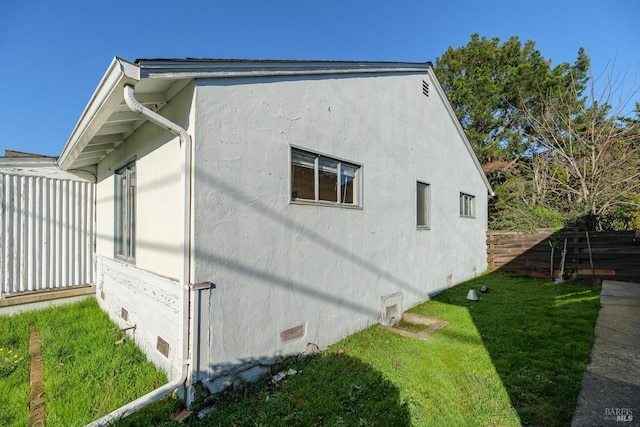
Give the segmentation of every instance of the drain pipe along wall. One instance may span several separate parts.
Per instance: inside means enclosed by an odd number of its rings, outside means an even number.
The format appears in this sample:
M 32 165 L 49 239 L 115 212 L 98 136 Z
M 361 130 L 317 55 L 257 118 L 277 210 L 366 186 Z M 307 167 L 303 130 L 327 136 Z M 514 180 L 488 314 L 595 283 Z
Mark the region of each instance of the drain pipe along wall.
M 192 145 L 191 137 L 186 130 L 162 116 L 140 104 L 135 97 L 135 90 L 133 85 L 127 84 L 124 88 L 124 100 L 129 108 L 155 124 L 166 129 L 179 137 L 182 150 L 181 178 L 184 195 L 182 217 L 183 226 L 182 253 L 182 271 L 181 275 L 182 297 L 182 328 L 181 332 L 182 358 L 182 365 L 181 374 L 178 378 L 127 404 L 91 423 L 87 426 L 104 426 L 130 415 L 169 394 L 173 391 L 184 385 L 187 379 L 190 362 L 189 355 L 190 297 L 191 297 L 190 276 L 191 221 L 191 167 Z

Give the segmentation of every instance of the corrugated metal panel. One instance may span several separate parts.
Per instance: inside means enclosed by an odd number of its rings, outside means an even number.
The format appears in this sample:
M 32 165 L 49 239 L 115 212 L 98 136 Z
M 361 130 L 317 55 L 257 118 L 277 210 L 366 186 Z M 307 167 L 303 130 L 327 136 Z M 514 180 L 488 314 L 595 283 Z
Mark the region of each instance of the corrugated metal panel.
M 6 294 L 68 287 L 93 283 L 94 183 L 63 180 L 43 177 L 0 174 L 0 195 L 1 203 L 0 230 L 2 234 L 0 241 L 1 252 L 0 267 L 0 293 Z

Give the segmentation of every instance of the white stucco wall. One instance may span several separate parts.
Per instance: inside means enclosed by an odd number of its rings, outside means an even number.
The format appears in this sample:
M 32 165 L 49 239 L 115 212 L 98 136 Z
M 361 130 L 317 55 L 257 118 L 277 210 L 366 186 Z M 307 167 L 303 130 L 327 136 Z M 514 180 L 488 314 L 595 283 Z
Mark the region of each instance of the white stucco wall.
M 379 320 L 381 297 L 401 291 L 404 310 L 422 301 L 437 291 L 469 278 L 487 269 L 485 244 L 487 189 L 436 89 L 426 98 L 422 92 L 422 80 L 435 84 L 428 75 L 367 76 L 362 77 L 211 80 L 199 82 L 196 87 L 194 213 L 194 237 L 193 282 L 211 281 L 216 287 L 203 293 L 199 323 L 207 326 L 195 338 L 199 343 L 196 368 L 198 378 L 221 375 L 235 367 L 273 360 L 278 356 L 303 351 L 309 342 L 324 347 Z M 292 145 L 362 165 L 362 208 L 353 209 L 290 203 L 290 149 Z M 416 180 L 430 184 L 431 230 L 416 229 Z M 476 218 L 459 217 L 459 192 L 475 195 Z M 305 336 L 296 340 L 282 343 L 280 332 L 304 324 Z
M 181 214 L 183 197 L 180 182 L 180 168 L 182 156 L 178 137 L 155 125 L 147 123 L 122 144 L 98 165 L 97 194 L 97 232 L 96 251 L 98 255 L 114 258 L 114 208 L 115 186 L 114 172 L 135 159 L 137 179 L 136 195 L 137 199 L 136 228 L 136 255 L 135 266 L 171 278 L 179 278 L 181 269 L 180 243 L 182 239 Z
M 111 318 L 123 327 L 136 325 L 135 336 L 136 341 L 152 360 L 172 376 L 178 375 L 181 364 L 181 355 L 179 342 L 182 325 L 182 290 L 179 282 L 183 264 L 181 248 L 183 227 L 182 216 L 184 197 L 181 182 L 181 163 L 183 155 L 178 137 L 151 123 L 145 123 L 98 165 L 96 192 L 96 269 L 98 301 Z M 135 262 L 131 263 L 116 258 L 114 252 L 114 221 L 115 183 L 114 172 L 135 159 L 136 165 L 136 243 Z M 170 101 L 159 113 L 189 130 L 191 125 L 191 116 L 194 86 L 190 85 Z M 159 336 L 170 345 L 169 355 L 165 357 L 156 349 Z M 128 312 L 128 320 L 121 319 L 122 307 Z

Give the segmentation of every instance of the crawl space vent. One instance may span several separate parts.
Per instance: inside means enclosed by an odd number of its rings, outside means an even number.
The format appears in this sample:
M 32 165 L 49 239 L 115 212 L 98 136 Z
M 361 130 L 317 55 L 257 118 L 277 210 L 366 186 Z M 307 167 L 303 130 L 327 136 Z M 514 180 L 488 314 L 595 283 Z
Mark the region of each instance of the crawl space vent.
M 423 83 L 422 88 L 423 86 L 423 93 L 427 98 L 429 95 L 429 84 L 425 81 L 421 82 Z
M 402 314 L 402 292 L 399 292 L 381 297 L 381 302 L 380 323 L 385 326 L 388 326 L 399 322 L 401 318 Z
M 286 330 L 280 333 L 281 342 L 286 342 L 295 340 L 304 336 L 305 332 L 305 326 L 306 325 L 302 324 Z
M 157 336 L 157 341 L 156 348 L 161 354 L 167 358 L 169 357 L 169 353 L 170 347 L 169 343 L 159 336 Z

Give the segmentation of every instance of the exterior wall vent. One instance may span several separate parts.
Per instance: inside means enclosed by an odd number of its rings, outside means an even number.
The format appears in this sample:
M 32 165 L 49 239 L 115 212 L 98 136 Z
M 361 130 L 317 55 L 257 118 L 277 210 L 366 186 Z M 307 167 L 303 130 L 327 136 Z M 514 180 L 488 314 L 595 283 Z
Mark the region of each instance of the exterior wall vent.
M 128 312 L 123 306 L 121 309 L 121 318 L 126 321 L 128 321 Z
M 280 333 L 280 338 L 282 342 L 286 342 L 295 340 L 304 336 L 305 332 L 305 326 L 306 325 L 302 324 L 286 330 L 285 330 Z
M 423 93 L 427 98 L 429 95 L 429 84 L 425 81 L 423 81 L 422 84 Z
M 156 348 L 161 354 L 167 358 L 169 357 L 169 353 L 170 347 L 169 343 L 159 336 L 157 338 L 157 343 Z
M 381 297 L 381 302 L 380 323 L 385 326 L 392 325 L 399 322 L 401 318 L 402 314 L 402 292 L 397 292 L 392 294 Z

